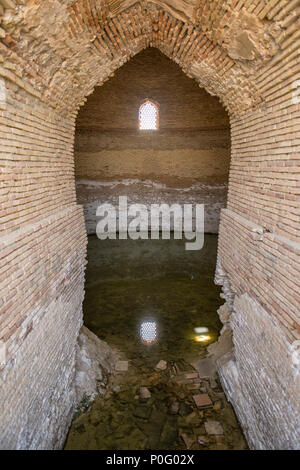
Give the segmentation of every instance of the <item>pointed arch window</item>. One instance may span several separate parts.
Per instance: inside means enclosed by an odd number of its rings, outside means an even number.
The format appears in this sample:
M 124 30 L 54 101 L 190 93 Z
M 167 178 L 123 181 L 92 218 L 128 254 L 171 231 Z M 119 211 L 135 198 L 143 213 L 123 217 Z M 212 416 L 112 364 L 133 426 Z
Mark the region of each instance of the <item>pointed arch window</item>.
M 152 101 L 148 99 L 147 99 L 140 105 L 139 112 L 139 129 L 142 130 L 158 130 L 159 126 L 159 112 L 158 105 Z

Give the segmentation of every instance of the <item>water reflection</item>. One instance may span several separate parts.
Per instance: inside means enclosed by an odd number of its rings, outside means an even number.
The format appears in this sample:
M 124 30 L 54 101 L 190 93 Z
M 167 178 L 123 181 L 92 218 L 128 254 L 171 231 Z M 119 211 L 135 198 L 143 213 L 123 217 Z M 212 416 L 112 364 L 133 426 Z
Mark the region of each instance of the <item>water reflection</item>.
M 177 361 L 183 359 L 188 362 L 193 362 L 195 358 L 205 353 L 207 345 L 217 340 L 219 331 L 222 326 L 217 313 L 221 303 L 219 295 L 221 289 L 213 284 L 213 278 L 216 260 L 216 236 L 207 234 L 205 247 L 198 252 L 186 252 L 183 247 L 184 240 L 106 240 L 100 241 L 94 236 L 89 236 L 86 294 L 84 302 L 84 319 L 86 326 L 102 339 L 117 349 L 125 351 L 128 359 L 140 367 L 153 369 L 160 360 Z M 195 336 L 209 335 L 209 341 L 196 341 Z M 195 279 L 191 282 L 191 273 L 195 274 Z
M 195 339 L 198 342 L 206 342 L 210 340 L 211 339 L 209 335 L 198 335 L 200 336 L 196 336 Z
M 140 328 L 140 337 L 142 342 L 147 344 L 151 344 L 157 340 L 157 323 L 154 321 L 143 321 Z
M 194 329 L 195 333 L 200 334 L 207 333 L 209 331 L 207 327 L 195 327 Z

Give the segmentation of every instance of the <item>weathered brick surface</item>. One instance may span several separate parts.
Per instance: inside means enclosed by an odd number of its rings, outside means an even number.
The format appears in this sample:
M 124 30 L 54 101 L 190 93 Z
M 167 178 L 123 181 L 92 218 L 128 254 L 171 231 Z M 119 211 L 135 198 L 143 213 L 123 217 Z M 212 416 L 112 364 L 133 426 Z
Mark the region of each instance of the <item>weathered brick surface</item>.
M 252 67 L 259 67 L 263 58 L 270 58 L 269 47 L 276 51 L 278 47 L 272 38 L 276 33 L 281 34 L 273 25 L 254 21 L 256 17 L 253 13 L 240 14 L 242 6 L 241 2 L 234 11 L 224 3 L 216 12 L 214 2 L 211 7 L 206 4 L 199 17 L 195 9 L 188 26 L 186 12 L 179 16 L 173 8 L 164 11 L 152 2 L 142 6 L 139 2 L 131 2 L 128 9 L 123 9 L 127 2 L 119 8 L 110 7 L 108 12 L 103 1 L 97 1 L 97 7 L 92 7 L 90 3 L 83 0 L 72 2 L 61 0 L 38 2 L 24 2 L 16 8 L 18 15 L 18 25 L 15 29 L 11 15 L 7 15 L 2 25 L 6 32 L 0 49 L 7 57 L 6 63 L 0 67 L 0 74 L 35 96 L 41 97 L 47 104 L 60 110 L 62 114 L 75 113 L 79 106 L 84 103 L 96 84 L 102 84 L 113 74 L 115 70 L 137 53 L 149 46 L 155 46 L 180 65 L 186 73 L 194 78 L 211 93 L 220 96 L 226 108 L 232 112 L 237 113 L 261 101 L 261 97 L 252 78 Z M 243 64 L 231 58 L 230 43 L 225 50 L 222 46 L 225 40 L 220 33 L 234 18 L 237 23 L 236 28 L 248 28 L 247 34 L 255 34 L 259 31 L 259 43 L 252 46 L 253 64 L 245 73 Z M 21 24 L 30 25 L 30 51 L 25 44 L 17 40 Z M 242 39 L 237 38 L 235 48 L 243 48 Z M 41 48 L 41 41 L 47 37 Z M 239 57 L 244 59 L 242 50 Z M 180 7 L 185 9 L 186 2 Z
M 297 347 L 292 346 L 287 340 L 278 321 L 270 316 L 259 303 L 251 298 L 249 294 L 244 294 L 235 298 L 234 309 L 230 319 L 230 324 L 233 331 L 234 349 L 234 354 L 227 354 L 218 361 L 220 375 L 223 386 L 238 415 L 251 449 L 283 449 L 287 450 L 299 449 L 300 431 L 299 421 L 300 407 L 299 397 L 300 388 L 299 364 L 297 360 Z
M 0 449 L 60 449 L 64 443 L 67 431 L 72 419 L 74 407 L 76 400 L 74 385 L 75 379 L 75 371 L 76 347 L 78 332 L 82 323 L 82 311 L 81 307 L 82 295 L 75 296 L 72 285 L 68 293 L 53 301 L 45 309 L 43 318 L 36 323 L 31 333 L 24 341 L 16 356 L 14 365 L 1 380 L 1 396 L 0 411 L 1 415 L 0 432 Z M 77 290 L 82 293 L 82 288 Z
M 219 241 L 219 252 L 218 267 L 229 274 L 231 289 L 234 293 L 240 295 L 245 292 L 250 293 L 272 316 L 277 317 L 278 321 L 284 325 L 285 333 L 291 342 L 300 338 L 299 330 L 293 325 L 299 322 L 299 256 L 300 252 L 299 245 L 283 237 L 273 233 L 265 232 L 262 226 L 257 225 L 229 210 L 224 210 L 221 215 L 221 221 Z M 217 269 L 217 277 L 218 283 L 223 284 L 223 276 L 218 276 L 221 269 Z
M 0 302 L 1 446 L 5 448 L 52 448 L 60 446 L 70 417 L 74 387 L 72 379 L 76 339 L 81 322 L 81 307 L 86 240 L 82 211 L 75 203 L 73 144 L 76 114 L 96 85 L 101 85 L 112 76 L 113 72 L 133 56 L 148 46 L 157 47 L 210 93 L 219 96 L 231 117 L 232 158 L 229 182 L 228 209 L 223 212 L 218 255 L 217 281 L 223 284 L 224 296 L 237 313 L 232 320 L 237 375 L 241 384 L 233 400 L 242 423 L 247 423 L 251 445 L 258 448 L 296 448 L 298 410 L 295 403 L 295 380 L 299 378 L 299 364 L 292 364 L 290 352 L 299 338 L 299 116 L 300 112 L 299 59 L 299 2 L 295 0 L 248 0 L 151 2 L 86 0 L 0 0 L 0 136 L 1 298 Z M 229 394 L 235 386 L 236 375 L 227 370 L 226 385 Z M 265 341 L 254 341 L 255 332 L 265 335 Z M 256 375 L 263 361 L 264 374 Z M 64 305 L 60 311 L 55 302 Z
M 75 360 L 77 336 L 82 323 L 82 308 L 86 243 L 82 208 L 76 205 L 75 193 L 73 148 L 74 126 L 73 121 L 63 118 L 31 95 L 6 81 L 0 112 L 0 174 L 1 182 L 0 199 L 1 203 L 0 254 L 0 339 L 1 349 L 0 366 L 1 402 L 0 447 L 6 449 L 45 449 L 61 447 L 71 420 L 76 398 L 74 391 Z

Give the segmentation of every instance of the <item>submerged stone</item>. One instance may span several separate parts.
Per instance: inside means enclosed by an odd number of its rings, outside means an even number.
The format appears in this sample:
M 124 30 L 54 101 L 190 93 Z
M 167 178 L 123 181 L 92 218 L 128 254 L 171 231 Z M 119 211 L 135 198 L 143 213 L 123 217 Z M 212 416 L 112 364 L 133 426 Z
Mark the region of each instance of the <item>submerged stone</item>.
M 205 427 L 207 433 L 213 435 L 222 435 L 224 432 L 222 427 L 220 423 L 216 421 L 208 421 L 204 423 Z
M 191 434 L 184 433 L 180 435 L 183 440 L 187 449 L 191 449 L 189 448 L 194 444 L 195 440 L 195 437 Z
M 166 370 L 167 366 L 167 362 L 163 360 L 160 360 L 156 366 L 155 367 L 156 369 L 164 371 L 162 370 Z
M 208 394 L 198 394 L 200 395 L 195 395 L 194 394 L 193 399 L 195 403 L 198 408 L 203 407 L 207 407 L 212 405 L 212 402 Z
M 175 441 L 176 441 L 178 437 L 177 424 L 176 426 L 177 421 L 172 420 L 168 417 L 165 423 L 161 434 L 161 438 L 160 441 L 163 449 L 173 449 L 174 447 Z
M 151 393 L 147 387 L 141 387 L 139 393 L 141 399 L 147 399 L 151 398 Z
M 198 373 L 200 378 L 209 379 L 212 377 L 215 377 L 216 373 L 216 368 L 215 364 L 213 360 L 209 358 L 205 358 L 200 360 L 193 363 L 192 364 L 195 369 L 196 369 Z
M 141 405 L 136 407 L 133 413 L 134 416 L 143 419 L 148 419 L 151 413 L 151 408 L 147 406 L 141 406 Z
M 118 372 L 124 372 L 128 370 L 128 361 L 118 361 L 115 366 L 115 370 Z

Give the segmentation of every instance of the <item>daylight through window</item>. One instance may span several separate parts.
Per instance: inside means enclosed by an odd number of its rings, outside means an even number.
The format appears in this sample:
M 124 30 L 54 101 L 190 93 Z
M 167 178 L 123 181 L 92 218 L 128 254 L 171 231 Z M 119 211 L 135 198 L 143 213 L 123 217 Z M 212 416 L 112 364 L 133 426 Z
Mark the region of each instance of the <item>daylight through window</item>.
M 154 130 L 158 129 L 158 108 L 154 103 L 149 100 L 147 100 L 140 106 L 139 113 L 139 129 L 146 130 Z

